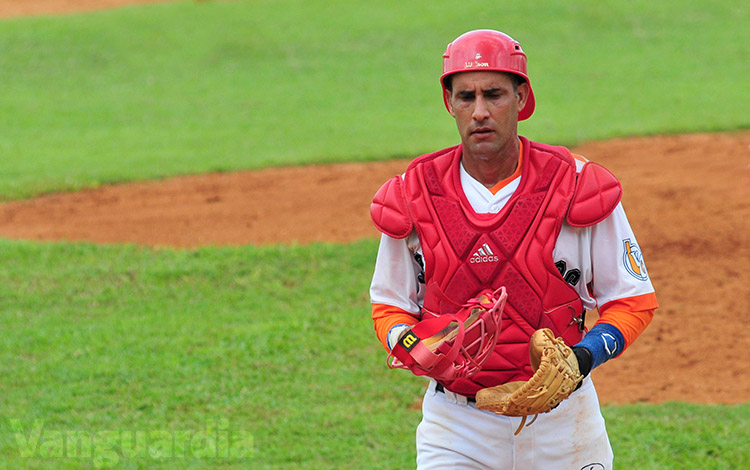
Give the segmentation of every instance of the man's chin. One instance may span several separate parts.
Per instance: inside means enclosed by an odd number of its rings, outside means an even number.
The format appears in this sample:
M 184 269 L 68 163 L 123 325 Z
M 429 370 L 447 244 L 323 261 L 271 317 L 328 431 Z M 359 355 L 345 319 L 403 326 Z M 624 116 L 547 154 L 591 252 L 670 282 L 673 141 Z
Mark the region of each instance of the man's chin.
M 470 139 L 468 146 L 465 142 L 464 149 L 468 150 L 468 152 L 471 156 L 475 156 L 481 158 L 489 158 L 498 154 L 501 147 L 495 142 L 481 142 L 471 141 L 474 139 Z

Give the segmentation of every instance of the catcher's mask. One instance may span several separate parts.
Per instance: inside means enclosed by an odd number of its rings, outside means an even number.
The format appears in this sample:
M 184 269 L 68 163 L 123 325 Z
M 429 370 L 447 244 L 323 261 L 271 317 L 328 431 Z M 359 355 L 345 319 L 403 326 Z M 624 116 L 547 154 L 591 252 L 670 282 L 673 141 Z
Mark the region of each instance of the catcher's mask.
M 505 288 L 501 287 L 494 291 L 486 289 L 470 300 L 456 314 L 444 314 L 421 321 L 400 338 L 388 357 L 389 368 L 402 368 L 411 370 L 415 375 L 425 375 L 435 379 L 448 381 L 471 376 L 478 372 L 496 346 L 501 328 L 501 317 L 507 296 Z
M 485 29 L 470 31 L 461 35 L 448 45 L 443 56 L 443 72 L 440 78 L 445 104 L 448 109 L 448 96 L 445 78 L 455 73 L 473 71 L 497 71 L 511 73 L 519 76 L 525 80 L 529 87 L 529 97 L 524 107 L 518 114 L 518 121 L 528 119 L 533 113 L 535 106 L 535 100 L 527 72 L 527 58 L 521 47 L 520 43 L 502 32 Z

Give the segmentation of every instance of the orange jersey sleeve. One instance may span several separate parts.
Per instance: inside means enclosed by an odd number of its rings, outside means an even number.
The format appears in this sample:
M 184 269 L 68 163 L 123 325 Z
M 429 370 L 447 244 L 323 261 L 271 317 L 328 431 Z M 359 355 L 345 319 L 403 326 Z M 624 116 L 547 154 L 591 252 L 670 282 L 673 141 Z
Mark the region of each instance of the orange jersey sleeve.
M 602 305 L 599 309 L 599 318 L 595 324 L 604 323 L 609 324 L 617 328 L 622 334 L 625 340 L 625 348 L 632 344 L 651 322 L 655 311 L 658 306 L 655 294 L 652 293 L 615 300 Z
M 372 304 L 372 317 L 376 334 L 378 338 L 388 352 L 387 337 L 388 333 L 393 326 L 400 324 L 405 324 L 411 326 L 416 325 L 419 321 L 415 316 L 400 308 L 384 304 Z

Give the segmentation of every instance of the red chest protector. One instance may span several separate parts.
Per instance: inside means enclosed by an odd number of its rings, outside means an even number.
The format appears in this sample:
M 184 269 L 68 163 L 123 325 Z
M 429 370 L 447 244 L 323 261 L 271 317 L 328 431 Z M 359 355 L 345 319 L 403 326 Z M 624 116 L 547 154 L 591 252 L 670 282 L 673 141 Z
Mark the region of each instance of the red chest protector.
M 522 137 L 524 154 L 520 185 L 501 212 L 494 214 L 479 214 L 474 212 L 461 187 L 459 167 L 462 151 L 458 146 L 420 157 L 409 166 L 403 178 L 396 177 L 385 184 L 375 196 L 371 209 L 372 218 L 381 231 L 395 238 L 404 238 L 416 229 L 424 255 L 426 288 L 422 317 L 456 312 L 460 306 L 483 289 L 505 286 L 508 294 L 498 344 L 481 370 L 473 376 L 444 384 L 449 390 L 472 397 L 479 389 L 517 380 L 526 380 L 532 375 L 528 353 L 529 337 L 538 328 L 549 328 L 570 345 L 577 343 L 582 337 L 580 323 L 584 308 L 577 292 L 563 279 L 555 265 L 552 254 L 564 220 L 574 226 L 594 225 L 609 215 L 621 198 L 621 186 L 614 176 L 601 166 L 588 162 L 577 176 L 575 162 L 568 149 L 530 142 Z

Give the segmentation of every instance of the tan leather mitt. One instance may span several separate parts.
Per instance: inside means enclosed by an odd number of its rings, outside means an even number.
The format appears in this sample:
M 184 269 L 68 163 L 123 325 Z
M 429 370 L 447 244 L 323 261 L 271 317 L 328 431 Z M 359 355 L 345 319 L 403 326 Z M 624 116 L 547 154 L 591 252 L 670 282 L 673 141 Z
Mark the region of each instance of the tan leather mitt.
M 536 415 L 529 425 L 533 423 L 538 414 L 549 412 L 572 393 L 583 378 L 580 372 L 578 361 L 572 349 L 565 344 L 562 338 L 556 338 L 550 329 L 541 329 L 534 332 L 529 343 L 530 362 L 534 375 L 527 381 L 512 382 L 480 390 L 476 396 L 476 404 L 477 408 L 508 416 L 524 417 L 516 432 L 517 435 L 524 425 L 528 415 Z

